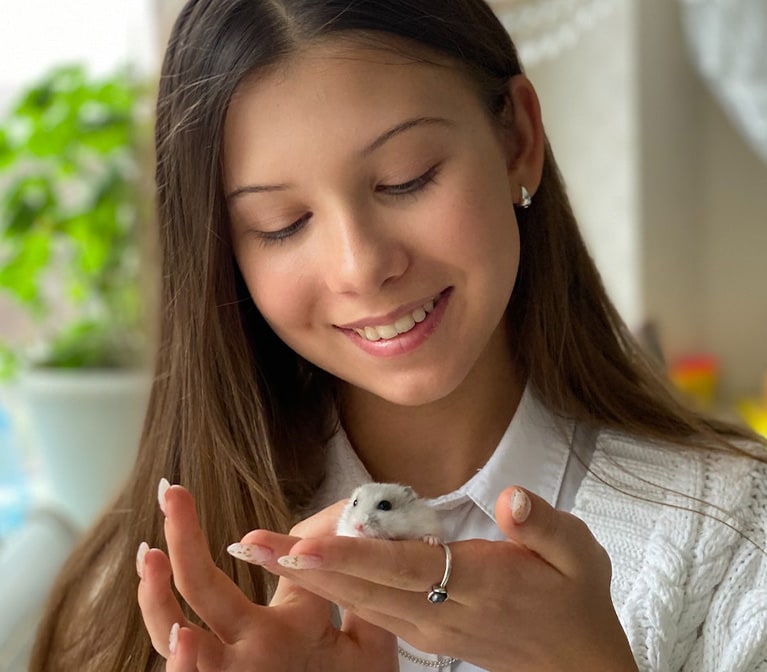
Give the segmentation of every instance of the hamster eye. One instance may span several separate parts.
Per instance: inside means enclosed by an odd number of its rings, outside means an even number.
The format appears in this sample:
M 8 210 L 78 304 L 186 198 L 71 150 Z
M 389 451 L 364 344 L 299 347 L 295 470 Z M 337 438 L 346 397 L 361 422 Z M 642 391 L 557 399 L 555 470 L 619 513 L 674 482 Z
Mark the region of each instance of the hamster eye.
M 355 507 L 358 505 L 358 499 L 354 499 L 352 503 L 352 506 Z
M 377 508 L 380 510 L 384 511 L 388 511 L 392 509 L 392 505 L 390 501 L 386 500 L 382 500 L 378 503 Z

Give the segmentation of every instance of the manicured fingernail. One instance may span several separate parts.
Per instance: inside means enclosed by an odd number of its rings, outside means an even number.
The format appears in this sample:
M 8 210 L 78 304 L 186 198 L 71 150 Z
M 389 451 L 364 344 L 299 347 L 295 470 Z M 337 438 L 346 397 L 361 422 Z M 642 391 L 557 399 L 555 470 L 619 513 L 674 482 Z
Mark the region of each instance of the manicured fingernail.
M 166 515 L 165 504 L 165 496 L 167 491 L 170 487 L 170 484 L 168 480 L 164 478 L 162 478 L 159 483 L 158 487 L 157 496 L 159 505 L 161 510 L 164 515 Z
M 530 515 L 531 509 L 531 503 L 527 494 L 523 490 L 516 488 L 510 500 L 510 506 L 512 514 L 512 517 L 516 523 L 524 523 Z
M 277 561 L 281 566 L 292 569 L 314 569 L 319 568 L 322 564 L 322 558 L 315 555 L 288 555 L 280 557 Z
M 174 623 L 170 631 L 169 640 L 169 648 L 171 655 L 175 654 L 178 642 L 178 634 L 180 628 L 179 623 Z
M 269 548 L 261 545 L 240 543 L 234 543 L 227 547 L 227 552 L 235 558 L 254 564 L 262 565 L 267 563 L 274 559 L 274 552 Z
M 139 546 L 136 557 L 136 570 L 138 575 L 142 580 L 144 575 L 145 563 L 145 557 L 150 548 L 148 544 L 142 541 Z

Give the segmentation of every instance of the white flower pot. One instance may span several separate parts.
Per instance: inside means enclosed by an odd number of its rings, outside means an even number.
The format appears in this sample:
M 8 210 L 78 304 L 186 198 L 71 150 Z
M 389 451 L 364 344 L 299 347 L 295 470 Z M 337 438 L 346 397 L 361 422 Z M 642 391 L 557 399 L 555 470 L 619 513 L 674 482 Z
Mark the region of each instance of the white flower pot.
M 44 497 L 80 528 L 88 527 L 117 492 L 131 470 L 135 460 L 151 384 L 151 376 L 145 372 L 106 370 L 33 369 L 23 373 L 17 385 L 18 400 L 22 405 L 34 453 L 39 459 Z

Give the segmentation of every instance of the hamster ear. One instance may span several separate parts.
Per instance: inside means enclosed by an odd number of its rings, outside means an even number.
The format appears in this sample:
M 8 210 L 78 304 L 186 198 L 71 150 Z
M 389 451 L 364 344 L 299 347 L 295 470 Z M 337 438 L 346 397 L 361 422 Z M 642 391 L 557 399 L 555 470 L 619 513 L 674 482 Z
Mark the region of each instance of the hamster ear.
M 403 486 L 404 493 L 407 501 L 415 501 L 419 497 L 415 490 L 410 486 Z

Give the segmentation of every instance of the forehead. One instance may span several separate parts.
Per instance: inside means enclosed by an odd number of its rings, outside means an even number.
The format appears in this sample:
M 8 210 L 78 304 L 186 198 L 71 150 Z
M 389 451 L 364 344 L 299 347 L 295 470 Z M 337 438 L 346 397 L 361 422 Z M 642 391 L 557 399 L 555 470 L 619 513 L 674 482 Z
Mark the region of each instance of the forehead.
M 338 38 L 304 48 L 278 64 L 253 74 L 242 83 L 231 100 L 225 125 L 224 154 L 228 171 L 248 169 L 242 160 L 244 147 L 250 153 L 256 149 L 261 159 L 271 153 L 281 154 L 293 151 L 335 151 L 340 147 L 359 142 L 408 116 L 459 114 L 468 103 L 479 109 L 481 103 L 472 83 L 461 67 L 446 58 L 409 45 L 406 50 L 396 41 L 388 48 L 379 42 L 374 45 Z
M 335 72 L 342 76 L 344 72 L 360 70 L 373 74 L 384 70 L 385 66 L 392 66 L 394 72 L 400 72 L 396 68 L 418 65 L 440 70 L 444 72 L 452 70 L 463 71 L 461 64 L 443 54 L 415 42 L 389 35 L 353 31 L 314 40 L 298 48 L 273 64 L 254 71 L 242 81 L 235 94 L 235 99 L 262 91 L 272 90 L 306 75 L 310 77 L 327 75 Z

